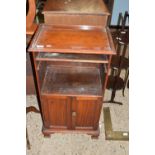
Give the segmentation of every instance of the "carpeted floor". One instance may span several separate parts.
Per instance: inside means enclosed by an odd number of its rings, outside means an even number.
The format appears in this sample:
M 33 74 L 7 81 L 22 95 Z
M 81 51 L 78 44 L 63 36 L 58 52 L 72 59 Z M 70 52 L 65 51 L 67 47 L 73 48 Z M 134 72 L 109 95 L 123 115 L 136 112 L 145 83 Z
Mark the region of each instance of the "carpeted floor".
M 103 109 L 102 112 L 100 119 L 100 135 L 98 139 L 91 139 L 91 136 L 84 134 L 52 134 L 50 138 L 44 138 L 44 137 L 41 131 L 42 129 L 42 122 L 40 114 L 32 113 L 27 114 L 27 126 L 29 137 L 29 138 L 31 145 L 31 149 L 27 151 L 27 155 L 128 155 L 129 150 L 128 141 L 115 141 L 105 140 L 104 124 L 103 115 Z M 117 91 L 117 94 L 115 100 L 123 102 L 123 105 L 111 104 L 104 103 L 103 107 L 110 107 L 111 116 L 113 128 L 113 130 L 122 131 L 128 131 L 129 125 L 128 123 L 129 119 L 128 89 L 126 89 L 125 92 L 125 97 L 122 96 L 122 91 Z M 34 106 L 38 107 L 36 97 L 32 95 L 31 96 L 27 96 L 27 106 L 34 105 Z M 109 100 L 111 93 L 111 91 L 107 90 L 105 96 L 105 100 Z

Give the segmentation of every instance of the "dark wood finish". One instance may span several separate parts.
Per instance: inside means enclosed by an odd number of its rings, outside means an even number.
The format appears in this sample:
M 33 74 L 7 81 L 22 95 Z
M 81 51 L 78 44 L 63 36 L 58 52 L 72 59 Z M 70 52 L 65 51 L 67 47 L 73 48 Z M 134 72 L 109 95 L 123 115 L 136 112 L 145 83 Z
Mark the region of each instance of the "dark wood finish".
M 30 151 L 31 148 L 29 139 L 27 129 L 26 127 L 26 137 L 27 147 Z
M 109 14 L 109 12 L 106 6 L 102 1 L 103 0 L 84 0 L 86 1 L 80 0 L 72 0 L 67 2 L 66 0 L 60 0 L 62 1 L 56 0 L 47 0 L 47 1 L 44 8 L 44 12 L 48 12 L 51 11 L 57 13 L 55 12 L 60 13 L 66 13 L 66 12 L 70 14 L 78 13 L 81 14 L 93 14 L 91 15 L 98 14 L 102 15 L 105 14 Z
M 121 105 L 124 103 L 117 101 L 114 100 L 116 95 L 116 91 L 119 89 L 122 89 L 124 96 L 124 90 L 128 79 L 129 63 L 129 52 L 128 48 L 129 42 L 129 30 L 124 28 L 127 20 L 129 17 L 129 16 L 128 12 L 125 12 L 124 17 L 123 17 L 122 13 L 119 14 L 118 25 L 119 25 L 122 27 L 115 32 L 113 34 L 114 41 L 117 53 L 117 55 L 113 56 L 111 64 L 112 71 L 110 77 L 110 84 L 107 84 L 110 86 L 111 83 L 112 87 L 109 87 L 113 90 L 112 91 L 111 97 L 109 101 L 104 101 L 107 103 L 113 103 Z M 120 77 L 120 76 L 122 69 L 125 69 L 126 71 L 126 76 L 124 80 Z
M 128 45 L 125 44 L 124 46 L 120 46 L 123 45 L 121 43 L 117 43 L 119 44 L 119 49 L 121 47 L 123 50 L 122 55 L 119 60 L 118 65 L 118 69 L 117 74 L 114 78 L 114 82 L 113 86 L 112 93 L 110 101 L 107 102 L 112 103 L 113 103 L 117 104 L 122 105 L 122 102 L 114 101 L 115 96 L 116 94 L 117 86 L 120 76 L 123 64 L 123 60 L 125 56 L 127 49 Z
M 74 99 L 73 97 L 72 109 L 73 107 L 72 118 L 74 117 L 75 118 L 74 122 L 72 122 L 74 126 L 75 129 L 82 129 L 97 130 L 98 128 L 98 123 L 100 115 L 100 111 L 102 104 L 102 97 L 95 98 L 85 97 L 75 97 Z M 76 115 L 74 116 L 74 111 Z
M 67 117 L 69 112 L 70 112 L 69 109 L 69 105 L 68 107 L 69 101 L 68 97 L 64 96 L 58 97 L 59 96 L 54 96 L 50 97 L 45 95 L 42 95 L 43 110 L 44 116 L 44 126 L 47 128 L 58 128 L 67 129 L 67 127 L 71 125 L 69 125 L 70 122 Z
M 109 63 L 108 63 L 106 75 L 104 80 L 103 89 L 104 93 L 103 91 L 103 99 L 104 97 L 105 92 L 107 85 L 109 76 L 107 75 L 109 75 L 110 67 L 112 56 L 110 55 L 109 59 Z
M 63 132 L 68 130 L 72 132 L 84 131 L 86 133 L 90 134 L 90 131 L 92 135 L 97 136 L 99 135 L 98 128 L 98 123 L 100 115 L 100 110 L 102 106 L 102 97 L 90 97 L 84 96 L 86 97 L 58 96 L 54 96 L 42 95 L 43 110 L 44 116 L 44 126 L 43 133 L 45 132 L 46 135 L 49 135 L 46 133 L 52 133 L 56 132 L 56 130 Z
M 126 74 L 125 75 L 123 88 L 122 92 L 123 96 L 125 96 L 124 92 L 126 87 L 130 88 L 129 87 L 129 69 L 128 67 Z
M 80 62 L 95 63 L 108 63 L 108 59 L 107 56 L 103 55 L 99 55 L 91 54 L 92 55 L 84 54 L 71 54 L 55 53 L 49 53 L 41 52 L 37 55 L 36 60 L 39 61 L 54 61 L 59 62 L 57 61 L 63 62 L 61 61 L 66 62 Z
M 53 15 L 49 14 L 46 14 L 45 17 L 45 23 L 49 24 L 60 25 L 88 25 L 101 27 L 105 27 L 107 23 L 107 16 L 87 15 L 83 15 L 81 18 L 81 15 L 71 15 L 55 14 L 57 15 L 51 14 Z
M 38 67 L 41 63 L 42 62 L 46 62 L 46 66 L 53 66 L 51 65 L 56 66 L 62 66 L 75 67 L 79 67 L 77 66 L 82 67 L 93 67 L 98 68 L 102 65 L 97 63 L 93 63 L 85 62 L 86 63 L 80 62 L 74 62 L 70 61 L 72 62 L 62 61 L 54 61 L 50 60 L 48 61 L 36 61 L 36 63 L 39 62 L 38 65 Z
M 35 4 L 35 0 L 28 0 L 29 9 L 26 17 L 26 40 L 27 38 L 26 42 L 26 46 L 28 46 L 30 41 L 31 41 L 31 39 L 33 35 L 37 29 L 37 25 L 33 23 L 34 21 L 36 9 Z M 27 66 L 26 71 L 27 75 L 26 80 L 26 84 L 32 83 L 33 84 L 34 84 L 32 78 L 33 80 L 32 73 L 32 68 L 31 68 L 29 55 L 27 53 L 27 57 L 26 58 L 28 59 L 26 65 Z M 30 112 L 40 113 L 41 112 L 34 107 L 32 106 L 29 107 L 26 107 L 26 114 Z M 29 150 L 31 148 L 30 145 L 27 129 L 26 127 L 26 134 L 27 146 Z M 27 90 L 28 86 L 27 88 L 26 86 L 26 92 Z M 28 80 L 31 79 L 30 81 Z M 32 90 L 31 88 L 30 90 Z
M 29 54 L 31 53 L 26 53 L 26 94 L 29 95 L 36 94 L 34 82 L 33 72 L 32 69 L 30 57 Z
M 28 106 L 30 107 L 26 107 L 26 114 L 28 114 L 30 112 L 40 113 L 40 112 L 37 108 L 33 106 Z M 26 134 L 27 148 L 30 149 L 31 149 L 31 147 L 28 135 L 27 128 L 26 129 Z
M 100 133 L 99 128 L 96 130 L 87 130 L 89 129 L 85 130 L 73 130 L 75 129 L 71 130 L 66 129 L 68 130 L 66 130 L 58 128 L 54 128 L 49 130 L 48 128 L 43 127 L 43 129 L 42 130 L 45 137 L 50 137 L 50 134 L 57 133 L 74 133 L 78 134 L 78 133 L 91 135 L 93 139 L 94 138 L 98 138 L 99 134 Z
M 61 66 L 51 66 L 47 67 L 47 70 L 41 92 L 42 104 L 42 108 L 44 116 L 44 126 L 43 133 L 45 132 L 46 135 L 48 135 L 47 132 L 54 133 L 56 129 L 61 131 L 72 130 L 87 130 L 89 135 L 89 130 L 92 130 L 92 135 L 96 136 L 99 135 L 98 128 L 98 123 L 100 115 L 100 111 L 102 104 L 102 93 L 101 80 L 99 79 L 100 75 L 98 69 L 94 67 L 81 67 Z M 94 129 L 94 134 L 93 132 Z
M 102 1 L 102 0 L 61 0 L 62 1 L 54 0 L 47 0 L 46 4 L 44 8 L 43 13 L 45 18 L 45 22 L 46 24 L 65 25 L 83 25 L 102 26 L 106 26 L 107 20 L 109 13 L 109 12 L 106 6 Z
M 87 67 L 79 67 L 59 66 L 50 66 L 48 67 L 47 67 L 45 76 L 41 92 L 42 94 L 53 95 L 53 94 L 56 95 L 79 96 L 80 95 L 81 96 L 85 95 L 90 96 L 101 96 L 102 98 L 102 90 L 100 77 L 100 73 L 98 69 L 97 68 Z
M 109 26 L 111 21 L 113 11 L 114 1 L 115 0 L 103 0 L 107 7 L 110 13 L 110 16 L 108 16 L 107 24 L 108 23 L 107 25 Z
M 34 21 L 36 13 L 36 4 L 35 0 L 27 0 L 26 9 L 27 9 L 26 20 L 26 47 L 28 47 L 31 40 L 34 34 L 37 29 L 37 27 L 38 27 L 36 23 L 34 23 Z M 35 94 L 35 86 L 33 78 L 33 74 L 31 65 L 31 61 L 29 57 L 29 53 L 27 53 L 26 56 L 27 61 L 26 62 L 26 94 Z
M 37 80 L 38 84 L 38 88 L 41 100 L 42 113 L 43 123 L 43 132 L 45 136 L 49 136 L 51 134 L 56 132 L 67 133 L 67 132 L 74 133 L 86 133 L 92 135 L 92 137 L 97 137 L 99 134 L 99 126 L 98 126 L 102 105 L 102 101 L 108 78 L 108 74 L 110 66 L 111 59 L 111 55 L 115 53 L 114 46 L 108 29 L 102 29 L 91 27 L 90 26 L 88 30 L 80 29 L 79 26 L 72 26 L 66 27 L 47 25 L 42 25 L 38 30 L 30 46 L 29 51 L 33 51 L 33 57 Z M 54 40 L 57 34 L 53 35 L 53 31 L 59 34 L 57 37 L 57 45 L 59 53 L 55 53 L 55 49 L 49 47 L 44 49 L 40 48 L 36 50 L 36 46 L 39 40 L 40 41 L 48 43 Z M 79 42 L 82 46 L 87 46 L 87 53 L 80 49 L 74 50 L 74 53 L 71 53 L 72 49 L 71 48 L 73 44 Z M 92 50 L 92 49 L 96 44 L 100 47 L 106 48 L 102 45 L 108 45 L 109 49 L 108 51 Z M 67 45 L 67 49 L 66 51 L 62 42 L 61 37 L 70 45 Z M 98 42 L 93 39 L 95 33 L 98 33 Z M 39 32 L 44 30 L 46 26 L 46 32 L 40 33 Z M 70 32 L 72 37 L 74 38 L 69 40 Z M 77 36 L 79 35 L 84 37 L 82 38 Z M 103 65 L 99 64 L 103 62 Z M 105 74 L 101 73 L 105 71 Z
M 41 101 L 41 106 L 43 122 L 43 129 L 42 129 L 44 136 L 48 136 L 53 133 L 85 133 L 95 137 L 99 137 L 99 120 L 102 107 L 102 101 L 108 78 L 108 74 L 111 60 L 111 56 L 116 54 L 110 32 L 106 25 L 109 13 L 106 7 L 101 0 L 76 0 L 60 1 L 56 0 L 50 1 L 48 0 L 44 9 L 45 20 L 46 24 L 40 25 L 29 47 L 29 51 L 32 52 L 37 82 L 37 87 Z
M 30 46 L 29 51 L 37 52 L 42 51 L 50 52 L 67 53 L 72 53 L 93 54 L 115 54 L 115 51 L 112 42 L 112 38 L 110 37 L 110 33 L 108 29 L 104 28 L 101 29 L 90 26 L 58 26 L 46 25 L 42 24 L 39 28 L 33 39 L 32 43 Z
M 28 35 L 33 35 L 37 28 L 38 27 L 37 24 L 33 24 L 33 25 L 30 26 L 32 27 L 26 27 L 26 31 Z
M 36 14 L 36 7 L 35 0 L 28 0 L 29 8 L 26 18 L 26 34 L 29 35 L 33 35 L 37 28 L 37 24 L 34 23 L 34 19 Z
M 34 80 L 33 75 L 27 75 L 26 78 L 26 95 L 35 95 L 36 93 L 34 82 Z
M 28 106 L 30 107 L 26 107 L 26 113 L 32 112 L 39 113 L 41 112 L 37 109 L 37 108 L 33 106 Z

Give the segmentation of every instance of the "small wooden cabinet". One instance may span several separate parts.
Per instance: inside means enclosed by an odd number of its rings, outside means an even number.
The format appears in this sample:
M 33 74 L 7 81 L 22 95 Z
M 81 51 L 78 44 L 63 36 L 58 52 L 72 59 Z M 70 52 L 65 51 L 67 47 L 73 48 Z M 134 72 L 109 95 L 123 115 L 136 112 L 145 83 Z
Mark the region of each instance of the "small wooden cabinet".
M 112 55 L 116 54 L 110 32 L 106 26 L 107 20 L 109 14 L 102 0 L 70 0 L 72 1 L 64 0 L 60 1 L 54 0 L 48 0 L 44 9 L 45 20 L 45 24 L 40 25 L 30 45 L 29 50 L 31 52 L 33 59 L 36 76 L 38 94 L 42 113 L 43 125 L 43 134 L 46 136 L 56 132 L 67 133 L 65 132 L 74 133 L 85 133 L 95 137 L 99 136 L 99 122 L 103 101 L 104 94 L 108 78 L 108 74 L 110 66 Z
M 67 66 L 58 65 L 52 66 L 48 66 L 45 75 L 41 91 L 41 98 L 43 106 L 44 122 L 45 124 L 43 132 L 46 134 L 56 132 L 56 130 L 61 132 L 67 130 L 72 131 L 86 131 L 89 135 L 89 131 L 98 137 L 98 123 L 100 115 L 100 111 L 102 106 L 102 89 L 100 73 L 98 68 L 95 67 Z
M 111 57 L 115 52 L 111 36 L 109 30 L 106 28 L 99 28 L 91 26 L 56 26 L 43 24 L 39 26 L 38 30 L 33 39 L 29 48 L 32 53 L 38 87 L 38 92 L 41 106 L 43 122 L 43 132 L 45 136 L 49 135 L 56 132 L 86 133 L 97 137 L 99 134 L 99 120 L 103 101 L 103 97 L 108 78 L 108 72 L 110 65 Z
M 51 134 L 51 133 L 67 131 L 72 132 L 80 131 L 85 132 L 89 134 L 89 132 L 95 136 L 99 136 L 98 127 L 98 121 L 100 116 L 100 112 L 102 105 L 102 99 L 101 97 L 95 98 L 81 97 L 57 96 L 47 97 L 49 96 L 42 96 L 43 107 L 44 117 L 44 131 L 43 129 L 44 134 Z

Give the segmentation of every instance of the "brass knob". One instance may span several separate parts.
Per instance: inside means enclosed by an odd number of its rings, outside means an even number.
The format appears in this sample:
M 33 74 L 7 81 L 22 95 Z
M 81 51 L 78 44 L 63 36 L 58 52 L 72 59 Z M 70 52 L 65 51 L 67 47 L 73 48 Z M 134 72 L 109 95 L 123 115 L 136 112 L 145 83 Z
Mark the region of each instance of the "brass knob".
M 72 116 L 76 117 L 74 116 L 76 116 L 76 112 L 72 112 Z

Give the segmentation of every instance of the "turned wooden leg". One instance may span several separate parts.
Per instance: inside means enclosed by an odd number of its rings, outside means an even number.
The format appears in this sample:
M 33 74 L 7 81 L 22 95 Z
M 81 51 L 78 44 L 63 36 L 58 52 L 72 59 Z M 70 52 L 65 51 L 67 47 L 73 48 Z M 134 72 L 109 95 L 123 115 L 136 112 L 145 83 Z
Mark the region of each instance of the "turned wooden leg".
M 129 73 L 129 67 L 128 70 L 127 70 L 125 75 L 124 84 L 123 91 L 122 92 L 123 96 L 125 96 L 124 92 L 126 87 L 128 83 Z
M 31 107 L 26 107 L 26 114 L 30 112 L 40 113 L 40 111 L 36 108 L 33 106 L 29 106 Z M 29 137 L 28 136 L 27 127 L 26 130 L 26 134 L 27 148 L 30 149 L 31 149 L 30 144 Z
M 32 112 L 39 113 L 41 112 L 37 109 L 37 108 L 33 106 L 28 106 L 30 107 L 26 107 L 26 113 Z
M 98 139 L 99 135 L 93 135 L 92 134 L 91 139 Z
M 26 127 L 26 135 L 27 147 L 29 149 L 31 149 L 29 139 L 27 129 Z
M 51 134 L 43 133 L 44 137 L 46 138 L 50 138 L 51 136 Z

